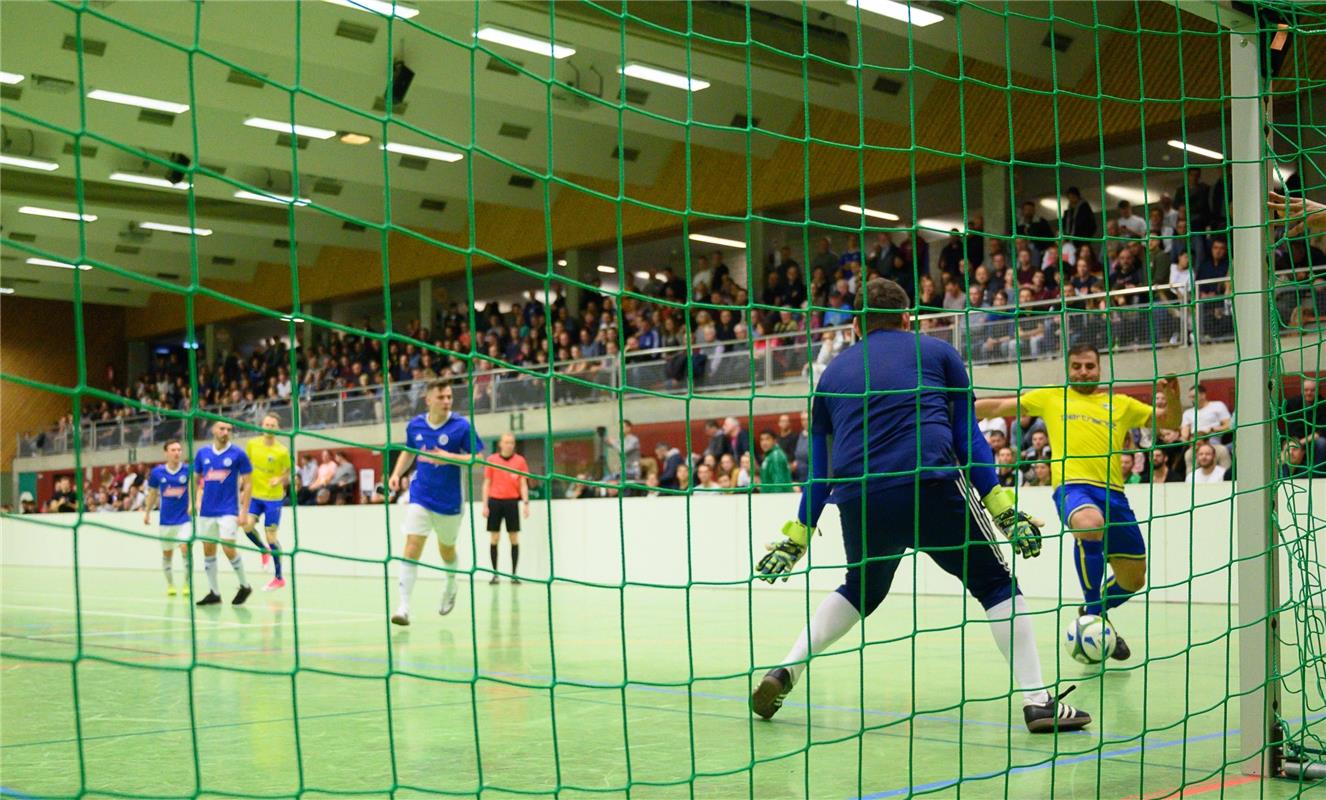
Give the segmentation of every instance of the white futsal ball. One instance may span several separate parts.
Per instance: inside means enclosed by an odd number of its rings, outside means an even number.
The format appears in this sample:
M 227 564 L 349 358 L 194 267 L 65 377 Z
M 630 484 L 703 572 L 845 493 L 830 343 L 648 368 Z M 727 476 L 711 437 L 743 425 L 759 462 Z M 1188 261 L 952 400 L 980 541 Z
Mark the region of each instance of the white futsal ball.
M 1065 635 L 1065 647 L 1069 655 L 1076 661 L 1086 664 L 1098 664 L 1110 657 L 1116 647 L 1116 635 L 1109 623 L 1100 617 L 1093 615 L 1082 615 L 1070 622 Z

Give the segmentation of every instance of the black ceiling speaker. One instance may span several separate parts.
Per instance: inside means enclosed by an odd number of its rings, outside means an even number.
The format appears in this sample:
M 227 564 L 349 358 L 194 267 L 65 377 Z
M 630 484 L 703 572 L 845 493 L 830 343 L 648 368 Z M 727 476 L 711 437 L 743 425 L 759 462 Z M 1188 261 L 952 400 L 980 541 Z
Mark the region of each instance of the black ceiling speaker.
M 393 104 L 399 104 L 404 102 L 407 93 L 415 76 L 414 72 L 402 61 L 396 61 L 394 65 L 390 99 Z
M 171 169 L 167 175 L 167 179 L 172 183 L 180 183 L 184 181 L 185 173 L 183 170 L 187 169 L 191 164 L 191 159 L 186 155 L 179 153 L 173 153 L 170 157 L 170 161 L 181 169 Z

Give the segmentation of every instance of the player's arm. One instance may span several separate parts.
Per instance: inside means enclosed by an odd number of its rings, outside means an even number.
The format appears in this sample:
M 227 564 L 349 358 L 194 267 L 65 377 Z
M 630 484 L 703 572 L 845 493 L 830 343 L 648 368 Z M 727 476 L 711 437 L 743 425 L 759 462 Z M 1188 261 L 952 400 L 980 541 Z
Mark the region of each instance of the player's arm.
M 491 472 L 493 467 L 489 466 L 484 468 L 483 479 L 481 485 L 481 512 L 483 517 L 487 518 L 489 515 L 489 496 L 491 481 Z
M 766 545 L 768 551 L 755 566 L 761 580 L 772 583 L 781 575 L 784 581 L 808 548 L 810 536 L 814 530 L 829 496 L 829 483 L 828 436 L 821 420 L 828 419 L 822 398 L 816 398 L 812 406 L 812 420 L 810 440 L 810 471 L 808 488 L 798 498 L 798 519 L 787 521 L 780 530 L 784 538 L 780 541 Z
M 238 524 L 242 527 L 246 525 L 248 521 L 248 514 L 252 493 L 252 472 L 240 473 L 238 478 L 239 498 L 239 505 L 237 518 Z
M 986 398 L 974 400 L 975 415 L 978 420 L 1012 417 L 1018 415 L 1018 397 L 1009 398 Z
M 388 487 L 392 493 L 400 491 L 400 482 L 403 476 L 410 468 L 414 463 L 416 457 L 414 453 L 407 451 L 401 451 L 399 454 L 388 481 Z
M 197 476 L 196 489 L 193 500 L 193 516 L 200 516 L 204 487 L 205 489 L 205 477 L 201 474 Z
M 278 472 L 275 478 L 270 481 L 271 487 L 288 487 L 291 482 L 291 475 L 293 464 L 293 458 L 286 461 Z
M 153 486 L 149 486 L 146 495 L 144 510 L 144 525 L 150 524 L 150 516 L 158 497 L 158 490 Z
M 529 489 L 529 478 L 525 475 L 521 475 L 518 480 L 523 512 L 523 516 L 528 517 L 530 512 Z M 528 466 L 526 463 L 525 470 L 528 471 Z

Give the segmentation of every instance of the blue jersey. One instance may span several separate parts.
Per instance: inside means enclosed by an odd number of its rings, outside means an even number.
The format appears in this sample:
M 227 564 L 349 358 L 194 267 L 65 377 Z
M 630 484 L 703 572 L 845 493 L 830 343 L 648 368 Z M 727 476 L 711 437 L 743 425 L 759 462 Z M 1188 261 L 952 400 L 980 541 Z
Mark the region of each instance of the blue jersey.
M 815 437 L 832 437 L 832 485 L 829 501 L 840 504 L 861 498 L 863 490 L 869 493 L 919 480 L 956 479 L 970 467 L 970 478 L 982 497 L 997 484 L 989 447 L 976 425 L 970 385 L 963 360 L 953 347 L 939 339 L 895 328 L 871 332 L 865 340 L 846 349 L 826 367 L 812 397 L 811 434 Z M 818 518 L 818 507 L 812 509 L 812 517 Z
M 416 473 L 409 486 L 409 502 L 441 514 L 460 514 L 462 505 L 461 467 L 447 462 L 429 460 L 425 455 L 416 458 Z M 468 453 L 481 451 L 483 446 L 467 418 L 454 413 L 436 428 L 428 421 L 427 413 L 418 415 L 407 424 L 405 444 L 415 450 L 441 450 L 452 453 Z
M 238 479 L 240 475 L 248 475 L 252 470 L 251 463 L 243 449 L 232 443 L 225 450 L 218 452 L 209 444 L 195 456 L 193 471 L 204 480 L 199 517 L 237 516 L 239 509 Z
M 149 474 L 148 481 L 149 488 L 157 490 L 160 498 L 159 525 L 166 526 L 185 524 L 190 521 L 190 469 L 187 463 L 181 462 L 177 470 L 172 473 L 165 464 L 154 467 Z

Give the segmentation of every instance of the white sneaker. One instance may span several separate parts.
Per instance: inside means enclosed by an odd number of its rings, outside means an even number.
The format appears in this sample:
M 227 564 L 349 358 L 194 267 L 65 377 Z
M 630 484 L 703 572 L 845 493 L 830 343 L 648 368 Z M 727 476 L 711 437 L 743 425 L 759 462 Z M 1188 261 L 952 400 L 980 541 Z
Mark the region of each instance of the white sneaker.
M 454 609 L 457 593 L 457 584 L 453 581 L 448 584 L 444 590 L 444 592 L 439 609 L 439 615 L 447 615 Z
M 391 623 L 402 626 L 407 626 L 410 624 L 408 610 L 402 605 L 390 619 Z

